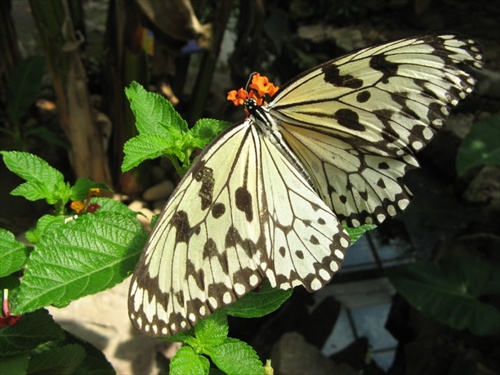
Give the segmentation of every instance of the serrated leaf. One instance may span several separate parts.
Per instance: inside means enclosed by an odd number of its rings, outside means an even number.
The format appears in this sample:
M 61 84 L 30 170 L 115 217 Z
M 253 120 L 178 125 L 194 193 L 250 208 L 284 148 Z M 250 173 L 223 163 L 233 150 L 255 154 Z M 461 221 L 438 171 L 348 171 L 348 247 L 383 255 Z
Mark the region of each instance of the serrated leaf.
M 484 165 L 500 165 L 500 116 L 494 116 L 489 119 L 478 123 L 474 125 L 469 133 L 460 146 L 457 152 L 456 166 L 458 174 L 462 174 L 472 167 Z
M 293 289 L 284 290 L 271 287 L 267 278 L 262 284 L 259 291 L 251 291 L 233 304 L 226 306 L 223 309 L 228 315 L 246 318 L 255 318 L 264 316 L 276 310 L 292 295 Z
M 53 305 L 61 307 L 76 299 L 108 289 L 125 279 L 134 269 L 147 238 L 146 234 L 137 220 L 129 215 L 99 211 L 94 214 L 87 214 L 69 222 L 64 226 L 45 234 L 42 240 L 31 254 L 20 288 L 15 310 L 17 314 L 34 310 L 42 306 Z
M 209 355 L 216 366 L 228 375 L 238 375 L 242 374 L 249 375 L 263 375 L 263 365 L 254 349 L 246 343 L 233 338 L 227 338 L 223 343 L 210 349 Z
M 354 228 L 344 227 L 345 229 L 348 233 L 350 237 L 350 246 L 351 246 L 366 232 L 374 229 L 378 227 L 375 225 L 361 225 L 360 227 Z
M 125 90 L 126 95 L 130 102 L 131 108 L 135 116 L 137 129 L 140 134 L 147 134 L 173 137 L 174 134 L 179 135 L 188 131 L 188 127 L 186 122 L 175 110 L 169 101 L 157 94 L 145 90 L 141 85 L 136 82 L 132 82 Z
M 65 217 L 61 216 L 48 215 L 44 215 L 39 219 L 35 228 L 30 230 L 26 234 L 26 238 L 35 245 L 40 242 L 45 232 L 48 231 L 54 230 L 61 226 L 65 225 Z
M 14 235 L 10 232 L 0 227 L 0 277 L 5 277 L 21 269 L 27 260 L 28 258 L 28 246 L 16 240 Z
M 42 353 L 32 356 L 28 368 L 28 373 L 49 373 L 52 375 L 73 375 L 84 359 L 86 355 L 85 350 L 80 345 L 74 344 L 58 347 L 43 351 Z
M 122 165 L 122 171 L 125 172 L 135 167 L 145 160 L 157 158 L 161 156 L 175 155 L 176 157 L 184 159 L 184 155 L 176 144 L 176 141 L 172 140 L 164 135 L 150 134 L 141 134 L 127 141 L 124 146 L 124 159 Z M 177 142 L 180 142 L 178 138 Z
M 91 203 L 95 203 L 99 205 L 98 213 L 106 212 L 117 213 L 130 216 L 131 217 L 136 217 L 138 213 L 132 210 L 122 202 L 110 198 L 104 197 L 92 197 L 90 201 Z
M 165 339 L 172 342 L 181 342 L 185 343 L 195 338 L 194 335 L 194 327 L 190 329 L 185 331 L 182 331 L 176 334 L 166 337 Z M 161 339 L 161 337 L 158 338 Z
M 11 192 L 11 195 L 22 196 L 31 201 L 45 199 L 49 204 L 53 204 L 60 200 L 67 202 L 70 195 L 71 191 L 68 185 L 64 183 L 64 177 L 60 172 L 52 167 L 42 159 L 32 154 L 23 152 L 13 151 L 0 151 L 3 156 L 4 161 L 9 170 L 28 181 L 20 185 Z
M 184 375 L 188 374 L 193 375 L 206 375 L 209 373 L 209 369 L 210 365 L 208 359 L 195 353 L 195 351 L 191 347 L 185 346 L 179 349 L 174 357 L 171 359 L 169 367 L 169 375 Z
M 500 269 L 483 261 L 477 257 L 461 255 L 442 259 L 437 262 L 430 262 L 422 261 L 392 270 L 388 274 L 390 281 L 409 303 L 422 313 L 456 329 L 467 329 L 478 335 L 497 334 L 500 330 L 500 312 L 493 306 L 480 301 L 480 297 L 487 294 L 500 293 Z
M 64 339 L 64 334 L 62 328 L 56 324 L 46 310 L 42 309 L 25 315 L 14 325 L 0 328 L 0 351 L 1 355 L 14 355 L 32 350 L 42 344 L 51 341 Z
M 40 92 L 45 64 L 43 56 L 33 56 L 22 61 L 16 69 L 8 82 L 8 92 L 6 106 L 6 111 L 10 121 L 15 125 L 19 124 L 20 117 L 24 115 L 35 100 Z
M 223 131 L 229 127 L 232 123 L 213 119 L 205 118 L 197 121 L 191 130 L 193 137 L 196 141 L 195 146 L 201 149 L 203 149 L 219 135 Z
M 202 319 L 198 322 L 194 328 L 196 337 L 200 342 L 203 347 L 210 346 L 215 346 L 221 344 L 227 337 L 229 328 L 226 313 L 220 310 L 216 310 L 212 315 Z

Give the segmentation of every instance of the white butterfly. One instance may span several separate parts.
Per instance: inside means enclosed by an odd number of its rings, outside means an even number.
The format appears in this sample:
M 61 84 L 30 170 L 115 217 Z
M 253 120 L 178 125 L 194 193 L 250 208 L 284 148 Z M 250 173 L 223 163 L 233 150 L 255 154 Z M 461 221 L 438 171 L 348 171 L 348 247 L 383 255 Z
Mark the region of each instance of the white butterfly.
M 263 94 L 274 94 L 274 86 L 258 75 L 254 77 L 254 87 L 247 96 L 233 92 L 232 99 L 245 105 L 249 118 L 224 132 L 202 153 L 174 191 L 152 233 L 131 281 L 129 304 L 130 318 L 136 328 L 149 335 L 167 336 L 189 328 L 216 309 L 233 302 L 259 285 L 267 277 L 272 286 L 285 289 L 300 285 L 313 292 L 328 283 L 339 268 L 350 239 L 340 223 L 355 227 L 365 223 L 379 223 L 403 210 L 410 202 L 410 193 L 400 180 L 407 171 L 419 165 L 413 155 L 429 143 L 453 107 L 473 89 L 475 79 L 468 73 L 469 67 L 482 68 L 481 48 L 473 41 L 449 35 L 410 38 L 367 48 L 320 65 L 302 74 L 281 87 L 268 104 L 263 101 Z

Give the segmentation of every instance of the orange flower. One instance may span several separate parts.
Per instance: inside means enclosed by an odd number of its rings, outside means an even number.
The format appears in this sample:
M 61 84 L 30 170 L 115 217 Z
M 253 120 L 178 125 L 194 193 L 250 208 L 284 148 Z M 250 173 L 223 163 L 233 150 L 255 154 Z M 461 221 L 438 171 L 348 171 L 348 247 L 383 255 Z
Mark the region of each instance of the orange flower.
M 81 213 L 85 208 L 85 206 L 84 202 L 80 201 L 74 201 L 70 204 L 70 208 L 74 210 L 77 214 Z
M 255 73 L 252 77 L 252 82 L 248 85 L 249 91 L 242 88 L 238 90 L 233 90 L 229 92 L 226 99 L 232 101 L 235 106 L 239 106 L 244 104 L 246 100 L 250 98 L 254 99 L 259 106 L 266 104 L 268 103 L 264 99 L 269 98 L 275 95 L 279 88 L 269 81 L 269 80 L 266 76 L 262 76 L 258 73 Z
M 229 92 L 227 96 L 227 100 L 232 101 L 235 106 L 243 105 L 245 100 L 248 98 L 248 93 L 245 89 L 241 88 L 238 90 L 233 90 Z
M 252 83 L 248 87 L 256 91 L 258 96 L 263 97 L 268 94 L 271 97 L 276 93 L 279 88 L 272 83 L 266 76 L 261 76 L 258 72 L 252 76 Z

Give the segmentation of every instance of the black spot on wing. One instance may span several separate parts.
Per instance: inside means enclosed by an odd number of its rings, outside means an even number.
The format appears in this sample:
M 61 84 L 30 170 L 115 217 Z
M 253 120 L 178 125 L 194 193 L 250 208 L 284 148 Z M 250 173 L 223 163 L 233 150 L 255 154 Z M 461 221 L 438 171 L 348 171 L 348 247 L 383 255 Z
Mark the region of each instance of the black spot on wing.
M 386 84 L 389 83 L 389 78 L 396 76 L 398 73 L 398 69 L 399 65 L 395 63 L 389 62 L 384 54 L 377 54 L 372 56 L 369 64 L 371 68 L 378 71 L 382 73 L 381 82 Z
M 170 223 L 176 230 L 176 243 L 188 243 L 190 237 L 191 229 L 192 229 L 190 225 L 187 213 L 184 211 L 177 211 L 172 217 Z
M 235 193 L 235 198 L 236 206 L 240 211 L 244 212 L 246 217 L 247 221 L 251 222 L 253 220 L 252 197 L 249 191 L 246 188 L 238 187 Z
M 358 103 L 366 103 L 371 97 L 371 95 L 369 91 L 362 91 L 356 95 L 356 99 Z
M 213 173 L 213 169 L 204 166 L 200 168 L 194 176 L 195 181 L 201 182 L 200 192 L 199 190 L 198 195 L 201 199 L 201 206 L 202 210 L 206 209 L 212 204 L 213 198 L 214 180 Z
M 355 89 L 361 88 L 363 86 L 363 82 L 360 78 L 355 78 L 351 75 L 347 74 L 341 76 L 339 69 L 335 65 L 331 64 L 326 64 L 322 69 L 324 76 L 324 81 L 337 87 L 345 87 Z
M 340 109 L 335 112 L 335 116 L 339 124 L 347 128 L 357 131 L 366 131 L 365 127 L 359 122 L 359 115 L 354 111 L 350 109 Z
M 224 204 L 222 203 L 216 203 L 212 208 L 212 216 L 217 219 L 221 217 L 226 212 L 226 208 Z

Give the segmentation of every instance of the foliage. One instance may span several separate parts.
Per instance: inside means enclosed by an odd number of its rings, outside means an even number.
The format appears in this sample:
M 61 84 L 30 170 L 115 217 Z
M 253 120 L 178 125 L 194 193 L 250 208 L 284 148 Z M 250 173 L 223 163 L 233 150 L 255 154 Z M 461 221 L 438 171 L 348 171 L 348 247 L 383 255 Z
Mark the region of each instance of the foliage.
M 468 170 L 476 166 L 489 165 L 500 165 L 500 116 L 493 116 L 493 117 L 475 124 L 460 146 L 457 155 L 456 166 L 458 174 L 462 175 Z
M 420 261 L 391 271 L 388 275 L 391 282 L 407 301 L 422 313 L 433 318 L 458 330 L 467 329 L 477 335 L 492 335 L 500 332 L 500 311 L 490 304 L 483 300 L 488 296 L 500 293 L 500 269 L 480 259 L 476 256 L 466 255 L 457 255 L 450 257 L 444 258 L 436 262 Z
M 45 59 L 41 56 L 32 56 L 22 61 L 8 81 L 7 88 L 6 112 L 8 121 L 5 127 L 0 128 L 0 133 L 3 133 L 10 138 L 8 145 L 9 148 L 24 150 L 28 148 L 27 143 L 27 139 L 32 136 L 40 138 L 49 143 L 62 147 L 68 148 L 67 143 L 61 139 L 53 132 L 43 126 L 25 127 L 22 122 L 23 117 L 32 105 L 40 93 L 45 65 Z

